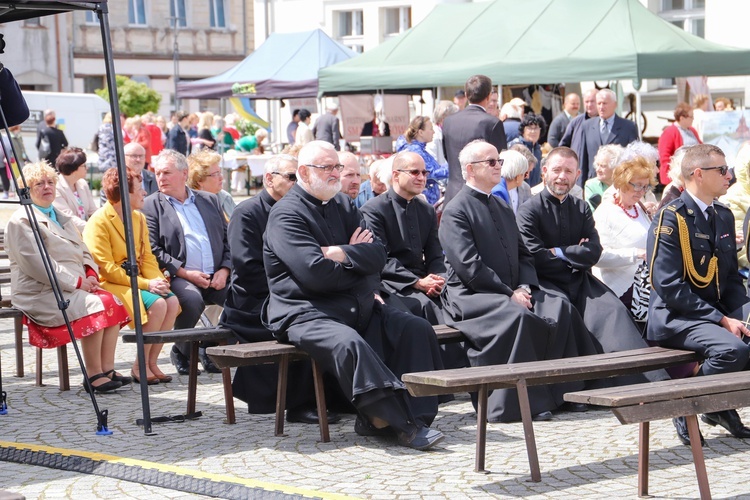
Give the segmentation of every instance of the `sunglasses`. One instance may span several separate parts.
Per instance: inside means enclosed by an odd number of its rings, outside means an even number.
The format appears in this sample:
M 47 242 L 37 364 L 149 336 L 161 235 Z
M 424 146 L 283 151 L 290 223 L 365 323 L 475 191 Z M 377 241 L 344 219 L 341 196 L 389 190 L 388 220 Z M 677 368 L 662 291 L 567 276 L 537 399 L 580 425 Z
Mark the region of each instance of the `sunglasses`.
M 481 160 L 470 162 L 469 164 L 487 163 L 490 168 L 497 166 L 495 165 L 502 166 L 504 161 L 504 160 L 499 158 L 497 159 L 492 158 L 494 159 Z
M 283 177 L 290 181 L 295 182 L 297 181 L 297 177 L 296 173 L 287 173 L 277 172 L 275 171 L 270 173 L 272 173 L 272 175 L 278 175 Z
M 397 169 L 398 172 L 402 172 L 407 173 L 411 176 L 417 178 L 421 176 L 428 177 L 429 173 L 427 170 L 421 169 Z
M 723 166 L 709 167 L 697 167 L 696 170 L 698 169 L 706 171 L 711 170 L 718 170 L 721 176 L 725 176 L 728 172 L 729 168 L 728 165 L 721 165 Z M 689 175 L 693 175 L 695 173 L 695 169 L 694 171 Z

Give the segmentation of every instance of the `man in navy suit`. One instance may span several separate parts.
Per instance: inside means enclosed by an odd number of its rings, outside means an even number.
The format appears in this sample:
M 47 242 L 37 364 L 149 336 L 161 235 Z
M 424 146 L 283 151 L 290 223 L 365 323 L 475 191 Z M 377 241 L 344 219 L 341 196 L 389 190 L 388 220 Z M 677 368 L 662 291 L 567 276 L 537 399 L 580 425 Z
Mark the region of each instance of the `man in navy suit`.
M 468 79 L 465 85 L 465 92 L 469 105 L 464 109 L 448 117 L 444 121 L 442 129 L 444 138 L 443 143 L 444 150 L 449 166 L 449 179 L 445 199 L 445 204 L 462 189 L 464 183 L 458 158 L 460 151 L 470 142 L 477 139 L 481 139 L 493 145 L 500 151 L 507 149 L 506 135 L 501 121 L 487 112 L 492 90 L 492 82 L 489 77 L 482 75 L 474 75 Z
M 599 115 L 599 119 L 591 119 L 584 122 L 582 126 L 583 139 L 581 148 L 580 165 L 581 174 L 576 182 L 582 187 L 589 178 L 596 176 L 592 161 L 601 146 L 609 144 L 618 144 L 624 147 L 634 141 L 638 140 L 638 133 L 635 123 L 621 118 L 615 114 L 617 103 L 616 93 L 609 89 L 601 89 L 596 96 L 596 103 Z
M 178 297 L 182 310 L 175 321 L 175 329 L 191 328 L 195 326 L 207 303 L 223 306 L 227 292 L 227 280 L 230 274 L 231 259 L 227 236 L 226 220 L 216 195 L 202 191 L 193 191 L 187 187 L 188 165 L 185 156 L 173 150 L 164 149 L 153 162 L 159 191 L 147 197 L 142 211 L 146 217 L 152 250 L 161 267 L 166 269 L 171 275 L 171 290 Z M 189 351 L 188 343 L 177 343 L 173 348 L 171 358 L 180 374 L 187 374 Z M 207 371 L 219 372 L 201 350 L 201 361 Z

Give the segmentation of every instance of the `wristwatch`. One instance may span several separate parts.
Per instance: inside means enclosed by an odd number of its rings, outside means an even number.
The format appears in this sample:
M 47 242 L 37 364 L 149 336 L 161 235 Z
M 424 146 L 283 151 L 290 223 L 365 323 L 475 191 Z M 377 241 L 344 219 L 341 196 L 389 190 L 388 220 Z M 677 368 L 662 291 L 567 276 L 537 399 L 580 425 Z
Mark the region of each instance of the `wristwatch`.
M 529 285 L 521 284 L 523 285 L 519 285 L 517 288 L 522 290 L 528 294 L 530 295 L 531 293 L 531 289 Z

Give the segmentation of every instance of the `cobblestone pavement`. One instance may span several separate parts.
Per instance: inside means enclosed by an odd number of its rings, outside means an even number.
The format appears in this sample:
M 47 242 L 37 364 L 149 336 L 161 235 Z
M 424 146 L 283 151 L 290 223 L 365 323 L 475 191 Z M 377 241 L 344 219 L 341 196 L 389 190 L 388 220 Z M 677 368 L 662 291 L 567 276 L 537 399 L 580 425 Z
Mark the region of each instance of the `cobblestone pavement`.
M 552 421 L 535 423 L 543 482 L 528 483 L 528 466 L 521 424 L 489 424 L 488 431 L 487 464 L 490 474 L 473 473 L 475 426 L 473 410 L 466 394 L 441 407 L 434 426 L 446 434 L 446 440 L 433 452 L 417 452 L 353 433 L 353 416 L 345 416 L 340 423 L 331 426 L 331 443 L 320 443 L 317 426 L 286 424 L 287 437 L 273 437 L 273 415 L 249 415 L 241 402 L 237 402 L 237 425 L 223 424 L 224 408 L 220 375 L 203 374 L 199 377 L 198 406 L 204 417 L 182 423 L 154 424 L 155 436 L 146 436 L 133 422 L 141 416 L 139 388 L 131 387 L 97 398 L 100 406 L 109 410 L 109 425 L 114 434 L 107 437 L 94 435 L 96 420 L 89 400 L 81 385 L 81 376 L 73 352 L 69 348 L 71 392 L 59 392 L 55 352 L 44 351 L 44 387 L 34 387 L 34 350 L 28 346 L 24 349 L 26 378 L 16 378 L 11 320 L 0 320 L 0 336 L 3 388 L 8 394 L 9 413 L 0 417 L 0 442 L 55 447 L 71 452 L 102 453 L 122 458 L 142 460 L 200 473 L 257 482 L 265 488 L 322 497 L 346 496 L 377 499 L 394 498 L 476 499 L 489 498 L 636 498 L 637 471 L 637 426 L 623 426 L 607 411 L 593 411 L 583 414 L 556 414 Z M 193 494 L 117 479 L 0 461 L 0 488 L 32 498 L 150 498 L 204 498 Z M 698 498 L 698 492 L 690 451 L 677 441 L 671 422 L 661 421 L 651 425 L 650 493 L 657 498 Z M 750 498 L 750 476 L 746 472 L 750 444 L 704 425 L 706 464 L 714 498 Z M 172 383 L 153 386 L 149 392 L 153 416 L 182 414 L 186 408 L 187 376 L 176 376 Z M 118 345 L 117 370 L 127 374 L 136 348 L 131 344 Z M 165 349 L 160 360 L 163 371 L 174 374 Z M 744 419 L 750 423 L 750 411 L 741 410 Z

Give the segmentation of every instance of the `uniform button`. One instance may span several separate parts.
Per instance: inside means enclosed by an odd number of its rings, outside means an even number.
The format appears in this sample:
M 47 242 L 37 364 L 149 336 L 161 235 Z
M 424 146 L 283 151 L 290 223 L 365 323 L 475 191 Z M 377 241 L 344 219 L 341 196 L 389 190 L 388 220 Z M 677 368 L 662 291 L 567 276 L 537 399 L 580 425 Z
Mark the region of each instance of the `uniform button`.
M 356 308 L 352 307 L 350 311 L 353 313 L 356 312 Z

